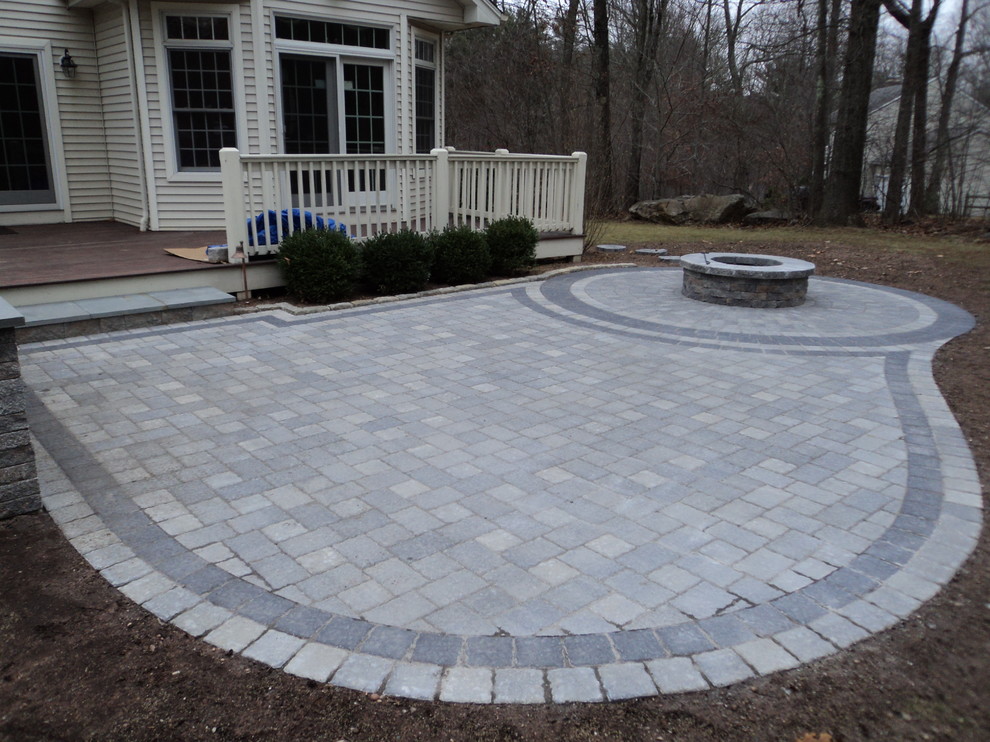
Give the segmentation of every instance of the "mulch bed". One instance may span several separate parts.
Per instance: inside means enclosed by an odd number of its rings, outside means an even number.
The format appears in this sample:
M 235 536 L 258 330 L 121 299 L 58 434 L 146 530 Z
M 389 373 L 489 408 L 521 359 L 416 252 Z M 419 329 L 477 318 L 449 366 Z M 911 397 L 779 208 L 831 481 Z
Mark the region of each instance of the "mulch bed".
M 990 543 L 985 534 L 974 554 L 947 587 L 906 621 L 833 657 L 787 672 L 715 691 L 607 704 L 546 707 L 477 707 L 380 698 L 302 680 L 208 646 L 146 613 L 104 582 L 67 543 L 46 514 L 34 514 L 0 523 L 0 739 L 9 740 L 403 740 L 780 740 L 808 742 L 851 740 L 986 740 L 990 734 Z M 758 230 L 738 251 L 785 255 L 814 261 L 820 274 L 869 281 L 922 292 L 962 305 L 980 320 L 977 329 L 943 347 L 935 359 L 936 378 L 966 434 L 978 464 L 984 491 L 990 490 L 990 247 L 975 243 L 968 261 L 932 252 L 878 252 L 833 243 L 760 245 Z M 656 266 L 655 256 L 588 255 L 585 262 L 635 262 Z M 697 245 L 663 245 L 673 254 L 697 251 Z M 937 244 L 938 236 L 917 236 Z

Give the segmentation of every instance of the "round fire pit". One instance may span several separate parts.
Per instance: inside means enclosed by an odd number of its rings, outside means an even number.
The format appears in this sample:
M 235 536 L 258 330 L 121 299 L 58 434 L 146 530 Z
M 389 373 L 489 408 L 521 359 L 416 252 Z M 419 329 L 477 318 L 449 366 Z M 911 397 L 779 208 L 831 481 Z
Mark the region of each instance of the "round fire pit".
M 803 304 L 806 298 L 808 278 L 815 270 L 815 265 L 809 262 L 785 257 L 729 253 L 695 253 L 680 257 L 680 263 L 683 269 L 683 294 L 690 298 L 714 304 L 760 308 L 794 307 Z

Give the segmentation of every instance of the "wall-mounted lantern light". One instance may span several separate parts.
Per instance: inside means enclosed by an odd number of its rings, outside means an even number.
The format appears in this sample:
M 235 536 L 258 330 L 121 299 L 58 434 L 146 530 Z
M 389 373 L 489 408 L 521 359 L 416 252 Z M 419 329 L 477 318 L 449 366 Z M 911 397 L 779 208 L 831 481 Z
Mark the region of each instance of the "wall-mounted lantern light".
M 60 60 L 60 68 L 63 74 L 67 78 L 73 78 L 76 72 L 77 65 L 70 55 L 68 49 L 64 49 L 64 54 Z

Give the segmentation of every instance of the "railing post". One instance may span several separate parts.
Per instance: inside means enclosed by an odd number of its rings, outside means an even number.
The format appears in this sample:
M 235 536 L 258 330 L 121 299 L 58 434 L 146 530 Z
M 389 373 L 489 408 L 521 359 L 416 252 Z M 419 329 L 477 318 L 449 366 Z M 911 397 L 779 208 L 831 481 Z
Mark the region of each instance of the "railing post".
M 451 209 L 451 199 L 449 161 L 449 151 L 445 148 L 431 149 L 431 154 L 435 159 L 432 201 L 432 229 L 443 230 L 449 223 L 449 216 Z
M 512 167 L 506 160 L 510 153 L 508 149 L 500 148 L 495 150 L 496 160 L 492 169 L 493 181 L 492 185 L 494 200 L 492 205 L 493 219 L 499 219 L 512 215 L 511 200 Z
M 571 191 L 571 228 L 574 235 L 584 235 L 585 187 L 586 189 L 587 154 L 579 151 L 571 154 L 578 159 L 573 176 L 574 180 Z
M 235 148 L 222 148 L 219 153 L 220 157 L 221 176 L 225 221 L 226 236 L 229 254 L 233 254 L 239 245 L 243 244 L 246 252 L 248 239 L 246 217 L 244 205 L 244 183 L 242 166 L 239 151 Z

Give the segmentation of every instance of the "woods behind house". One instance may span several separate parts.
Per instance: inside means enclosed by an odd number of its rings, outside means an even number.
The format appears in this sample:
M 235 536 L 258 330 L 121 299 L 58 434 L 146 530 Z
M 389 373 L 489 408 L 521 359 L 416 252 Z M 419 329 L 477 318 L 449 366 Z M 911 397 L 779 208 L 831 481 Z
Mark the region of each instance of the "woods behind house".
M 880 209 L 888 222 L 927 214 L 972 212 L 990 192 L 990 2 L 978 0 L 840 0 L 509 0 L 499 5 L 508 18 L 500 27 L 456 34 L 449 40 L 446 67 L 448 142 L 460 148 L 567 153 L 578 149 L 589 152 L 593 212 L 615 212 L 639 200 L 691 193 L 741 193 L 759 203 L 830 224 L 856 223 L 863 208 Z

